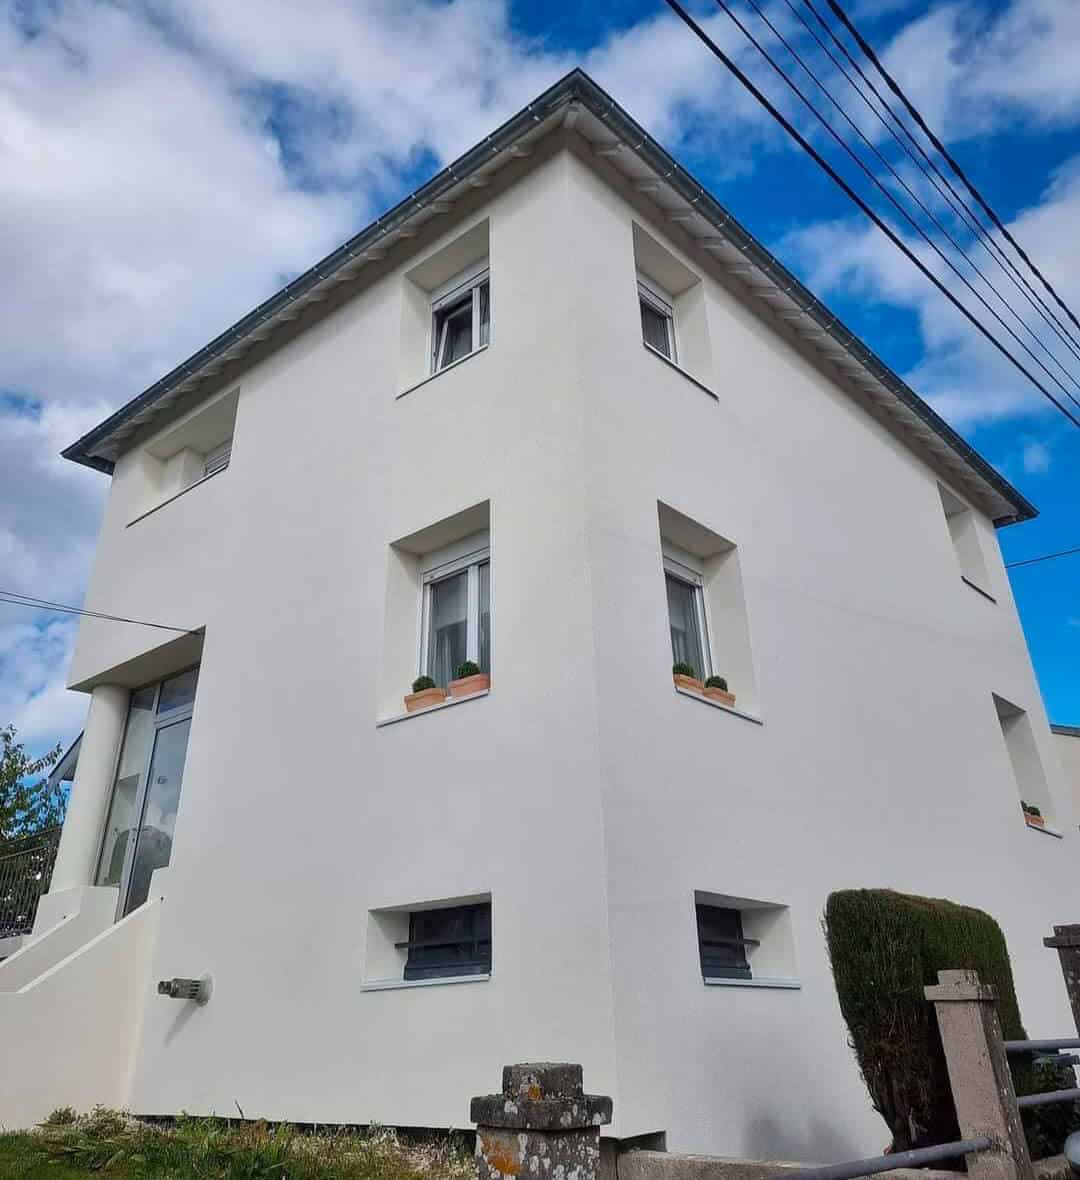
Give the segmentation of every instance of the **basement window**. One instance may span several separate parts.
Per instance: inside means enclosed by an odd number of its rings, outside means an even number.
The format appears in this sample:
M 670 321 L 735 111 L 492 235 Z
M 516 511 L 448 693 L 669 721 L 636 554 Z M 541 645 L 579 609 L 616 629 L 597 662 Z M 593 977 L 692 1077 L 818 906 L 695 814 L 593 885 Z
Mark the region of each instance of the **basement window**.
M 371 910 L 368 916 L 364 990 L 387 990 L 441 984 L 479 982 L 489 979 L 492 971 L 492 905 L 490 892 Z
M 419 911 L 410 914 L 408 942 L 405 947 L 407 954 L 404 975 L 405 980 L 427 979 L 491 974 L 491 910 L 490 901 L 478 904 Z
M 800 986 L 796 971 L 792 925 L 789 908 L 779 903 L 695 890 L 694 898 L 700 967 L 704 983 L 720 986 L 794 989 Z
M 735 909 L 699 903 L 696 906 L 699 950 L 703 979 L 751 979 L 751 971 L 747 957 L 747 947 L 759 945 L 745 938 L 740 912 Z

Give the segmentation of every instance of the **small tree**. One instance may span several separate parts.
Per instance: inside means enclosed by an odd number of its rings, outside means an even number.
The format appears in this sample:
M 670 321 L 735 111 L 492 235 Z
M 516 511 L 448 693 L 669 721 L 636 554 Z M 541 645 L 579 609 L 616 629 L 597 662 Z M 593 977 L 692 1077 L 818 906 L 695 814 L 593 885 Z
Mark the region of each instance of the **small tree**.
M 65 799 L 59 785 L 50 789 L 46 778 L 39 777 L 56 763 L 62 754 L 60 745 L 35 760 L 27 755 L 22 743 L 16 740 L 17 730 L 10 725 L 0 730 L 0 842 L 63 823 Z

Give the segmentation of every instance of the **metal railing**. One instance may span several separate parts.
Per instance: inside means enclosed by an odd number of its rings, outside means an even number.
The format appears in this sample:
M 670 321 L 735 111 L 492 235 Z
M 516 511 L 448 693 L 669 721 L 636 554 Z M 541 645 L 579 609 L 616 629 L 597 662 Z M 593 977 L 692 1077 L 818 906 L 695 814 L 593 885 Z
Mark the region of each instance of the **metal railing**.
M 1033 1053 L 1063 1066 L 1074 1066 L 1078 1059 L 1072 1055 L 1058 1054 L 1062 1050 L 1080 1048 L 1080 1038 L 1058 1038 L 1060 1039 L 1012 1040 L 1003 1042 L 1006 1053 L 1013 1054 Z M 1080 1101 L 1080 1088 L 1073 1088 L 1016 1096 L 1017 1107 L 1022 1109 L 1059 1103 Z
M 0 939 L 29 933 L 33 927 L 39 899 L 48 890 L 59 843 L 61 828 L 55 827 L 0 844 Z
M 857 1178 L 901 1169 L 921 1167 L 989 1149 L 994 1145 L 988 1135 L 880 1156 L 803 1169 L 793 1169 L 773 1176 L 768 1180 L 853 1180 Z

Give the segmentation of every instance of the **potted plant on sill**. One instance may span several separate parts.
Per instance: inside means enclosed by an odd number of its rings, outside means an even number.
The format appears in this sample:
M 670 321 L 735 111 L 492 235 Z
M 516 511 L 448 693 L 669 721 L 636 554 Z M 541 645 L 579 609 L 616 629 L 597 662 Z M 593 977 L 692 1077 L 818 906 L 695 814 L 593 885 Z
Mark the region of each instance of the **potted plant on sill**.
M 451 697 L 461 697 L 487 691 L 490 687 L 490 674 L 482 672 L 477 664 L 471 661 L 465 661 L 459 665 L 456 671 L 456 678 L 450 681 L 449 692 Z
M 1022 801 L 1021 805 L 1026 823 L 1030 826 L 1041 828 L 1045 827 L 1045 820 L 1039 807 Z
M 708 698 L 729 707 L 733 707 L 736 699 L 735 694 L 728 691 L 728 684 L 724 677 L 713 675 L 704 680 L 704 694 Z
M 696 678 L 694 668 L 686 662 L 675 662 L 672 669 L 674 685 L 679 688 L 701 694 L 705 690 L 702 681 Z
M 424 675 L 417 678 L 412 684 L 412 692 L 405 695 L 404 700 L 407 712 L 411 712 L 421 710 L 443 702 L 446 698 L 446 690 L 438 687 L 432 677 Z

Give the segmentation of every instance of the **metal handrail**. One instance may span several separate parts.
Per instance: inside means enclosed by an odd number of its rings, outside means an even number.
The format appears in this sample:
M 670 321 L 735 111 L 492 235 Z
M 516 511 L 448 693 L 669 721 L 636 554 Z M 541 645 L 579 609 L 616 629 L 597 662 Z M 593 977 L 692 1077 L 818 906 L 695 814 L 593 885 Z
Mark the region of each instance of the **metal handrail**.
M 971 1139 L 958 1141 L 881 1156 L 804 1169 L 795 1169 L 774 1175 L 767 1180 L 854 1180 L 860 1177 L 911 1167 L 918 1167 L 989 1149 L 993 1142 L 987 1135 Z
M 1017 1096 L 1017 1106 L 1022 1109 L 1058 1103 L 1080 1101 L 1080 1088 L 1067 1089 Z
M 1008 1040 L 1003 1043 L 1006 1053 L 1014 1054 L 1028 1052 L 1055 1051 L 1061 1049 L 1073 1049 L 1080 1048 L 1080 1038 L 1068 1038 L 1031 1040 Z
M 56 827 L 0 844 L 0 939 L 29 933 L 33 927 L 39 899 L 48 889 L 59 843 L 61 829 Z

